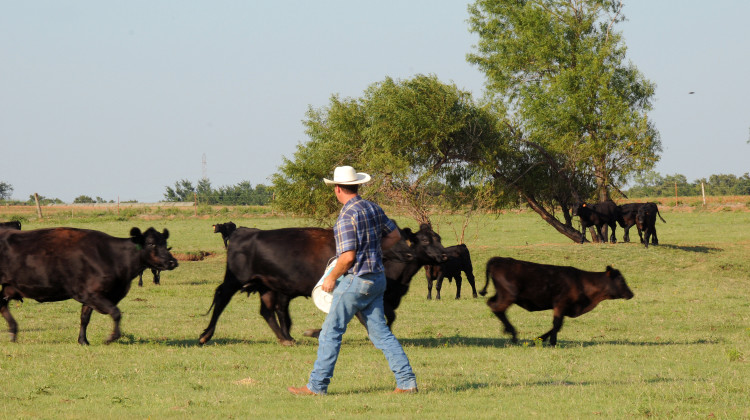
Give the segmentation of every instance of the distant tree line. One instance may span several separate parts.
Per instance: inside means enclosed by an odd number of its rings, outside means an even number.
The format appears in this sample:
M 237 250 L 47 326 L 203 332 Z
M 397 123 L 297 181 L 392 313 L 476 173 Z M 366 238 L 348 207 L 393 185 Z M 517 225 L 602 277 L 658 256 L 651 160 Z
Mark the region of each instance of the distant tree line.
M 680 196 L 702 196 L 701 182 L 706 195 L 713 196 L 740 195 L 750 195 L 750 174 L 746 173 L 740 177 L 730 174 L 711 175 L 708 179 L 702 178 L 689 183 L 684 175 L 679 174 L 663 176 L 656 172 L 650 171 L 635 177 L 635 186 L 623 192 L 630 198 L 643 197 Z
M 196 200 L 201 204 L 216 205 L 266 205 L 270 203 L 273 195 L 270 188 L 262 184 L 257 184 L 254 189 L 252 185 L 249 181 L 243 181 L 235 185 L 213 188 L 209 180 L 205 179 L 201 179 L 194 187 L 191 181 L 183 179 L 175 183 L 174 188 L 167 186 L 164 196 L 164 201 L 171 202 L 192 202 Z

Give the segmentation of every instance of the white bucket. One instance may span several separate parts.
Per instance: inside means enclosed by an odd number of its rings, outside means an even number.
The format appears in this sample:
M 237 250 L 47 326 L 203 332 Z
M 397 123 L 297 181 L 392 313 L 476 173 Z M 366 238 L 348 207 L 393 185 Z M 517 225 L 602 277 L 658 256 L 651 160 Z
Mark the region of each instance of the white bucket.
M 316 306 L 322 311 L 326 313 L 329 312 L 333 297 L 331 293 L 328 293 L 322 290 L 322 285 L 325 279 L 335 266 L 338 258 L 333 258 L 329 263 L 323 275 L 314 288 L 312 292 L 312 298 Z

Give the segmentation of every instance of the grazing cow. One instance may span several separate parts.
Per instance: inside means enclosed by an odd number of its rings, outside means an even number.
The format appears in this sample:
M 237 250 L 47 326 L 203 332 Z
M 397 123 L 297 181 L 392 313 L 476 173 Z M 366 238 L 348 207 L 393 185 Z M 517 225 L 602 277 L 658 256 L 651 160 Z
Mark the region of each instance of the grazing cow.
M 584 202 L 573 208 L 573 216 L 579 216 L 582 230 L 580 244 L 584 243 L 586 235 L 586 227 L 595 226 L 597 236 L 600 242 L 607 242 L 607 238 L 603 230 L 605 226 L 609 226 L 611 230 L 611 242 L 616 243 L 615 231 L 617 223 L 620 217 L 618 206 L 611 200 L 607 200 L 590 206 Z
M 665 224 L 666 222 L 661 216 L 658 210 L 658 207 L 655 203 L 649 202 L 640 207 L 636 216 L 636 224 L 639 230 L 643 232 L 643 243 L 647 249 L 650 238 L 653 245 L 658 245 L 658 241 L 655 224 L 657 215 Z
M 608 266 L 605 272 L 590 272 L 567 266 L 546 265 L 495 256 L 488 261 L 486 270 L 487 282 L 480 294 L 484 297 L 491 277 L 497 293 L 488 300 L 487 304 L 504 325 L 504 331 L 511 334 L 513 343 L 517 342 L 517 333 L 505 314 L 506 309 L 514 303 L 528 311 L 537 311 L 553 309 L 553 328 L 539 337 L 543 341 L 549 338 L 550 345 L 556 345 L 558 333 L 562 326 L 564 317 L 577 317 L 592 310 L 602 301 L 607 299 L 632 298 L 633 294 L 619 271 Z
M 235 293 L 239 291 L 250 293 L 259 292 L 261 299 L 261 314 L 282 345 L 291 345 L 294 341 L 289 332 L 292 324 L 288 309 L 290 300 L 298 296 L 311 296 L 312 290 L 324 272 L 329 260 L 335 256 L 335 241 L 332 229 L 310 228 L 291 228 L 268 230 L 241 227 L 234 232 L 228 246 L 226 271 L 223 283 L 217 287 L 212 304 L 213 312 L 208 326 L 198 339 L 201 345 L 212 339 L 220 315 Z M 441 244 L 434 245 L 434 233 L 427 225 L 423 225 L 419 232 L 413 234 L 409 228 L 400 231 L 404 240 L 384 252 L 384 261 L 388 283 L 384 298 L 384 310 L 389 326 L 395 319 L 395 311 L 408 288 L 408 282 L 424 263 L 413 267 L 413 261 L 429 261 L 433 263 L 444 254 Z M 306 335 L 314 337 L 319 330 L 309 330 Z
M 227 248 L 227 244 L 228 240 L 231 235 L 237 228 L 234 223 L 230 221 L 230 222 L 218 224 L 213 225 L 214 233 L 221 233 L 222 239 L 223 239 L 225 248 Z
M 10 221 L 8 222 L 0 222 L 0 229 L 4 229 L 21 230 L 21 225 L 20 221 Z
M 619 205 L 619 213 L 618 224 L 624 229 L 623 242 L 630 242 L 629 233 L 629 229 L 636 224 L 636 216 L 639 209 L 646 203 L 631 203 L 627 204 Z M 636 225 L 638 233 L 641 242 L 643 242 L 642 231 Z
M 143 233 L 135 227 L 130 230 L 130 238 L 116 238 L 99 231 L 69 228 L 55 228 L 26 231 L 0 230 L 0 280 L 1 288 L 0 311 L 8 323 L 12 341 L 16 341 L 18 327 L 9 310 L 9 300 L 28 298 L 43 302 L 48 302 L 74 299 L 83 304 L 78 344 L 88 345 L 86 330 L 93 310 L 110 315 L 114 321 L 114 328 L 106 343 L 113 342 L 121 336 L 119 324 L 122 315 L 116 305 L 128 293 L 132 280 L 146 268 L 171 271 L 179 265 L 167 248 L 169 233 L 165 228 L 162 234 L 151 227 Z
M 427 299 L 431 299 L 433 281 L 436 281 L 436 299 L 441 299 L 441 291 L 443 279 L 447 279 L 451 282 L 455 277 L 456 283 L 456 299 L 460 299 L 461 286 L 462 282 L 461 271 L 465 273 L 468 281 L 472 288 L 473 293 L 473 297 L 477 297 L 474 274 L 469 251 L 465 244 L 462 244 L 444 248 L 448 258 L 444 263 L 437 265 L 429 265 L 425 266 L 428 285 L 428 292 Z
M 153 283 L 157 285 L 161 284 L 160 283 L 160 271 L 156 269 L 152 268 L 149 270 L 152 272 L 153 276 Z M 142 277 L 145 270 L 145 268 L 143 272 L 142 270 L 140 274 L 139 272 L 139 277 L 138 286 L 140 287 L 144 286 L 143 285 Z

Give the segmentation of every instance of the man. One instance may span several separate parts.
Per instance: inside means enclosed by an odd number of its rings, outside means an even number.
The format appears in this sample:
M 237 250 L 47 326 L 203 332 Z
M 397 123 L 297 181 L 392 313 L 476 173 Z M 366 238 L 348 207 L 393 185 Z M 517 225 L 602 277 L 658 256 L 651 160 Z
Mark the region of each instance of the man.
M 289 386 L 288 391 L 297 395 L 325 395 L 332 376 L 339 352 L 342 338 L 349 322 L 356 313 L 360 312 L 367 329 L 369 338 L 377 348 L 383 352 L 396 379 L 397 385 L 394 393 L 414 393 L 418 391 L 415 376 L 401 345 L 386 324 L 383 308 L 383 298 L 386 282 L 381 252 L 400 241 L 400 234 L 394 222 L 389 219 L 377 204 L 363 199 L 358 194 L 358 186 L 369 181 L 370 175 L 357 172 L 349 165 L 335 168 L 333 180 L 323 179 L 327 185 L 334 185 L 336 197 L 343 206 L 333 230 L 336 243 L 337 263 L 323 282 L 322 290 L 333 294 L 331 307 L 320 332 L 318 354 L 307 385 L 299 388 Z

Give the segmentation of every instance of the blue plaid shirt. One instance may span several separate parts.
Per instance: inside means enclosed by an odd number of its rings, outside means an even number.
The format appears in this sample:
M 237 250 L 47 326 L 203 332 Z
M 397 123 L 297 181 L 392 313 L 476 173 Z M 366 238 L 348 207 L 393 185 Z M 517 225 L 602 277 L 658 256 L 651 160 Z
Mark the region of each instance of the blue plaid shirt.
M 381 239 L 397 228 L 396 224 L 386 216 L 381 207 L 374 203 L 363 199 L 358 195 L 346 203 L 341 210 L 334 228 L 337 257 L 348 251 L 355 251 L 355 263 L 347 272 L 358 276 L 370 273 L 378 273 L 383 271 Z

